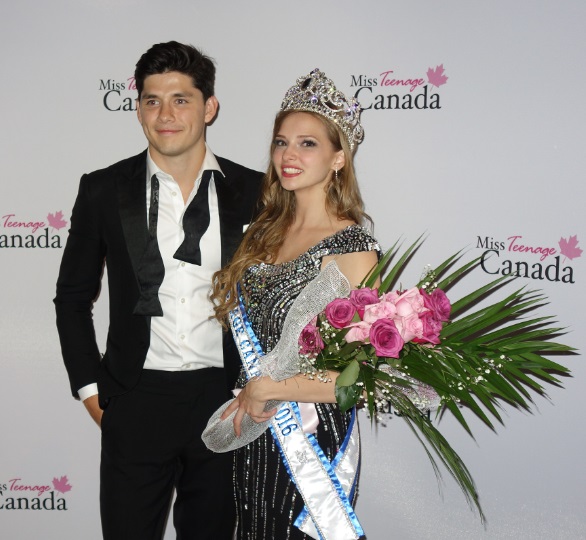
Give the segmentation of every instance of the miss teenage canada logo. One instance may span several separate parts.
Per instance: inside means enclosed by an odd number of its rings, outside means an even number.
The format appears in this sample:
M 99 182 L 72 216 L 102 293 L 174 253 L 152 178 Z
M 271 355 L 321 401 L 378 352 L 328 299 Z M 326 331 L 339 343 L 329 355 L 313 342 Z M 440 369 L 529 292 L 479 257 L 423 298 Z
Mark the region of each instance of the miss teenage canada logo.
M 137 98 L 136 86 L 134 77 L 132 76 L 123 81 L 112 79 L 99 79 L 99 91 L 102 96 L 102 104 L 105 109 L 112 112 L 121 112 L 136 111 L 136 96 Z
M 383 71 L 373 76 L 363 75 L 351 75 L 351 87 L 358 87 L 354 95 L 361 105 L 364 111 L 369 110 L 378 110 L 441 109 L 440 96 L 438 89 L 448 81 L 443 64 L 434 67 L 429 67 L 425 73 L 406 74 L 392 69 Z
M 567 283 L 571 284 L 575 283 L 575 277 L 573 265 L 575 259 L 581 257 L 583 251 L 579 246 L 577 235 L 571 235 L 567 237 L 560 237 L 559 242 L 541 242 L 518 235 L 512 235 L 504 239 L 495 239 L 491 237 L 477 237 L 476 248 L 484 250 L 480 258 L 480 265 L 484 272 L 495 276 L 511 274 L 520 277 L 536 280 L 546 280 L 552 282 Z
M 30 482 L 23 478 L 12 478 L 7 481 L 0 484 L 0 510 L 43 510 L 52 511 L 56 510 L 61 511 L 68 510 L 66 497 L 72 488 L 67 475 L 59 477 L 54 477 L 50 483 L 44 482 Z
M 6 213 L 0 217 L 0 249 L 5 248 L 62 248 L 62 244 L 61 237 L 59 233 L 67 224 L 62 211 L 58 211 L 51 213 L 50 211 L 43 220 L 26 218 L 14 213 Z

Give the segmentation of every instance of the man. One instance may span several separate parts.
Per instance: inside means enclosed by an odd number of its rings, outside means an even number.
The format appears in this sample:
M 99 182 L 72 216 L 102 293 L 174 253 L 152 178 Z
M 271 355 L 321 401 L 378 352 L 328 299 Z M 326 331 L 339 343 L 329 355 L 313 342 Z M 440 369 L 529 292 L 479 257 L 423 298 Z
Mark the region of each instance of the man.
M 74 397 L 79 397 L 102 430 L 100 506 L 104 539 L 145 540 L 162 538 L 174 486 L 177 494 L 173 517 L 178 539 L 230 539 L 234 523 L 231 454 L 211 454 L 200 439 L 210 414 L 228 398 L 223 358 L 237 354 L 230 337 L 210 315 L 213 311 L 207 298 L 213 273 L 229 261 L 251 219 L 259 190 L 261 174 L 214 155 L 204 141 L 206 126 L 215 118 L 219 104 L 214 94 L 215 67 L 212 61 L 191 46 L 171 42 L 154 45 L 136 64 L 137 113 L 149 146 L 143 153 L 82 177 L 71 219 L 71 227 L 60 270 L 55 301 L 60 342 Z M 102 358 L 95 338 L 91 309 L 99 290 L 104 263 L 108 274 L 110 317 L 106 349 Z

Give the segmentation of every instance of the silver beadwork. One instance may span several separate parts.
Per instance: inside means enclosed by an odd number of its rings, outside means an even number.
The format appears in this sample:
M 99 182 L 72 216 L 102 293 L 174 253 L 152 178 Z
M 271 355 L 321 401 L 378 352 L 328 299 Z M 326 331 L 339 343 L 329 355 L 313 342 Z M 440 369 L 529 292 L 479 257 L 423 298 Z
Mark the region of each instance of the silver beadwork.
M 334 121 L 346 136 L 350 149 L 352 149 L 363 140 L 364 132 L 360 122 L 361 107 L 358 101 L 353 97 L 348 98 L 341 92 L 337 90 L 333 82 L 329 79 L 318 69 L 314 69 L 310 74 L 298 78 L 295 85 L 288 90 L 283 100 L 281 107 L 282 112 L 292 110 L 314 112 Z

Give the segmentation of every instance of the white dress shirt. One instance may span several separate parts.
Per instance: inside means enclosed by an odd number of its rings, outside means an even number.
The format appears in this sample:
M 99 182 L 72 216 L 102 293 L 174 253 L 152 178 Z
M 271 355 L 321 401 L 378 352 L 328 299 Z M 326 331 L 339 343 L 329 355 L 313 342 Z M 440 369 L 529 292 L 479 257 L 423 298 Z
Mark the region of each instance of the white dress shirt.
M 144 365 L 145 369 L 172 371 L 192 370 L 207 367 L 223 367 L 222 338 L 221 326 L 216 319 L 210 319 L 214 309 L 208 298 L 213 273 L 221 267 L 221 245 L 218 201 L 213 175 L 209 185 L 208 199 L 210 211 L 210 225 L 200 241 L 202 266 L 195 265 L 174 259 L 174 254 L 183 241 L 184 235 L 182 220 L 184 213 L 196 194 L 205 170 L 221 171 L 214 155 L 206 144 L 206 155 L 186 204 L 176 181 L 157 166 L 148 152 L 147 158 L 146 192 L 147 217 L 150 204 L 151 178 L 156 174 L 159 184 L 159 205 L 157 231 L 157 238 L 166 273 L 159 291 L 159 298 L 164 316 L 151 318 L 151 328 L 150 345 Z M 78 392 L 82 401 L 98 393 L 96 383 L 82 387 Z

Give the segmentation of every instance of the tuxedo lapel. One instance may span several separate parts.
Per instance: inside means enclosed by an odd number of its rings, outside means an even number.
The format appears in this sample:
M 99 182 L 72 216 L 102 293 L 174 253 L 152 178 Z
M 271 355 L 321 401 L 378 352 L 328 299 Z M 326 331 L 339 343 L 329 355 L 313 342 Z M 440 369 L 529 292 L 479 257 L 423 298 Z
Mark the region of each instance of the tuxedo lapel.
M 229 177 L 229 171 L 225 171 L 223 167 L 223 170 L 227 175 L 218 174 L 214 175 L 214 179 L 218 200 L 221 240 L 221 261 L 222 267 L 227 264 L 238 247 L 242 238 L 244 221 L 242 217 L 241 202 L 239 199 L 239 192 L 237 183 L 234 179 Z
M 226 265 L 232 258 L 243 237 L 243 228 L 248 225 L 259 210 L 257 203 L 263 174 L 249 169 L 248 169 L 223 158 L 215 156 L 224 175 L 215 175 L 214 180 L 218 197 L 221 239 L 221 256 L 222 266 Z
M 126 244 L 135 275 L 137 275 L 139 264 L 146 247 L 148 236 L 146 205 L 146 151 L 135 158 L 135 162 L 130 164 L 127 170 L 121 172 L 117 180 L 118 207 Z

